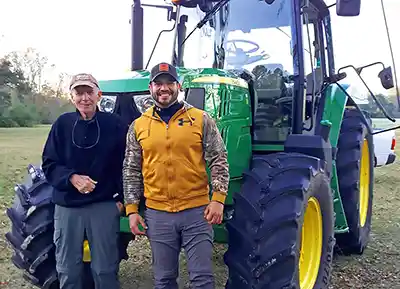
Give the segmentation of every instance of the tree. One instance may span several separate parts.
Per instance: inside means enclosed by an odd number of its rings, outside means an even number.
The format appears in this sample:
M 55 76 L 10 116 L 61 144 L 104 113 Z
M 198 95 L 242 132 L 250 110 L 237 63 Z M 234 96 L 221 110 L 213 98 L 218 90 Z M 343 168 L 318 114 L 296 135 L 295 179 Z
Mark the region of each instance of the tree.
M 22 73 L 26 78 L 33 91 L 40 91 L 42 85 L 43 77 L 43 73 L 48 63 L 48 59 L 46 56 L 42 56 L 36 49 L 30 47 L 22 52 L 18 52 L 14 51 L 4 57 L 10 62 L 16 73 Z M 54 65 L 49 66 L 54 68 Z
M 54 69 L 55 65 L 47 66 L 48 61 L 47 57 L 43 56 L 33 48 L 28 48 L 24 53 L 12 52 L 0 60 L 0 127 L 21 126 L 30 126 L 37 123 L 48 124 L 52 123 L 61 113 L 68 111 L 72 111 L 73 107 L 63 89 L 64 82 L 66 77 L 65 73 L 60 73 L 57 83 L 52 84 L 45 80 L 43 71 L 47 68 Z

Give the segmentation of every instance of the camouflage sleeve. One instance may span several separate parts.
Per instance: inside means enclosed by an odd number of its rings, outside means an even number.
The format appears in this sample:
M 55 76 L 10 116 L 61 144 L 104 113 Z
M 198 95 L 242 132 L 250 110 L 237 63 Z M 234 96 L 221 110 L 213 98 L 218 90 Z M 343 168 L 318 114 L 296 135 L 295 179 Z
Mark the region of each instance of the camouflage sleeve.
M 123 180 L 124 196 L 126 204 L 126 214 L 134 213 L 138 212 L 140 199 L 143 193 L 143 187 L 142 164 L 142 150 L 140 145 L 136 138 L 134 127 L 135 121 L 133 121 L 129 128 L 129 130 L 127 134 L 125 156 L 123 164 Z
M 203 139 L 204 155 L 205 159 L 208 164 L 210 170 L 211 176 L 211 182 L 213 190 L 212 200 L 224 203 L 226 198 L 228 189 L 229 181 L 229 167 L 227 157 L 227 152 L 221 135 L 218 129 L 214 120 L 205 112 L 203 114 Z

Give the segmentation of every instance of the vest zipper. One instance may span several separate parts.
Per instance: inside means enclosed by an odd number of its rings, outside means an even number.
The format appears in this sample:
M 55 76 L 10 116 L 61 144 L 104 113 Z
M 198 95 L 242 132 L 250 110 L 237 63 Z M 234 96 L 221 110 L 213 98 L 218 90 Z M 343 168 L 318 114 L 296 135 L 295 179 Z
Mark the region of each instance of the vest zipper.
M 168 176 L 167 184 L 167 188 L 168 192 L 167 193 L 172 203 L 172 209 L 173 211 L 175 206 L 174 202 L 175 202 L 169 188 L 170 176 Z M 168 143 L 170 142 L 168 133 L 169 125 L 170 124 L 166 123 L 166 138 Z M 172 152 L 168 151 L 168 156 L 167 154 L 168 162 L 169 163 L 170 161 L 170 157 L 171 153 Z M 171 150 L 171 148 L 168 149 Z

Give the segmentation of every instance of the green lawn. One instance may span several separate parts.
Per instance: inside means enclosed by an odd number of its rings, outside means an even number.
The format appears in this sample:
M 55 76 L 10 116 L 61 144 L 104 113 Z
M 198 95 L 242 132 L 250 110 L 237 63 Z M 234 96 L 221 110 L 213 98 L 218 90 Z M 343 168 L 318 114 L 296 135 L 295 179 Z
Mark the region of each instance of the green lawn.
M 373 227 L 370 245 L 363 256 L 353 256 L 349 257 L 339 256 L 335 257 L 332 289 L 362 288 L 375 289 L 388 288 L 393 289 L 400 288 L 400 211 L 400 162 L 375 170 L 375 193 Z M 37 288 L 31 286 L 20 277 L 21 272 L 14 267 L 10 261 L 11 253 L 10 247 L 5 240 L 4 235 L 9 229 L 10 224 L 4 213 L 6 208 L 11 204 L 13 196 L 13 186 L 25 176 L 28 163 L 39 163 L 42 150 L 48 131 L 48 126 L 34 128 L 0 129 L 0 192 L 2 211 L 0 218 L 0 228 L 1 232 L 0 245 L 0 288 Z M 151 256 L 146 238 L 141 238 L 131 244 L 129 249 L 130 260 L 122 262 L 120 275 L 123 289 L 143 289 L 152 288 Z M 216 245 L 214 260 L 218 289 L 223 288 L 226 277 L 226 270 L 223 260 L 224 246 Z M 181 288 L 186 287 L 188 277 L 185 266 L 184 258 L 182 258 L 182 277 L 180 281 Z M 400 146 L 397 152 L 400 156 Z

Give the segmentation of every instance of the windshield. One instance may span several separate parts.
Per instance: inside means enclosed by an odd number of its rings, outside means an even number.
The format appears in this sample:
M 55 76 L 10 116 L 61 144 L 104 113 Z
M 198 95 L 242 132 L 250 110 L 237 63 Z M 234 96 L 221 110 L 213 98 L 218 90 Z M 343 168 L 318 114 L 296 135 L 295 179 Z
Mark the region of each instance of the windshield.
M 224 35 L 222 42 L 225 54 L 224 69 L 245 69 L 253 73 L 255 77 L 254 85 L 255 91 L 254 132 L 254 143 L 271 143 L 284 141 L 290 129 L 290 121 L 293 91 L 293 83 L 288 80 L 288 76 L 293 74 L 293 60 L 291 44 L 292 36 L 292 1 L 284 0 L 277 0 L 271 5 L 259 0 L 231 0 L 221 13 L 221 23 L 226 23 L 225 29 L 220 29 Z
M 148 64 L 148 69 L 160 62 L 165 61 L 171 63 L 173 54 L 173 46 L 175 37 L 175 20 L 171 19 L 172 12 L 176 10 L 176 6 L 173 6 L 170 1 L 158 0 L 147 0 L 142 3 L 144 14 L 143 22 L 144 28 L 143 43 L 144 47 L 144 65 Z M 210 23 L 206 23 L 201 29 L 196 29 L 190 37 L 185 41 L 184 48 L 187 53 L 183 53 L 183 66 L 187 68 L 212 67 L 214 59 L 213 49 L 214 43 L 215 29 L 210 26 Z M 206 14 L 198 8 L 192 8 L 180 7 L 178 20 L 187 20 L 183 23 L 186 27 L 186 35 L 184 35 L 182 40 L 195 28 L 197 24 Z M 162 33 L 156 45 L 158 35 L 163 30 L 169 30 Z M 153 47 L 155 52 L 152 53 Z
M 254 73 L 264 69 L 273 70 L 279 68 L 289 74 L 293 74 L 293 64 L 291 50 L 291 6 L 292 1 L 282 0 L 277 0 L 271 5 L 259 0 L 231 0 L 229 3 L 229 14 L 225 16 L 227 18 L 226 37 L 224 44 L 225 52 L 225 68 L 243 68 Z

